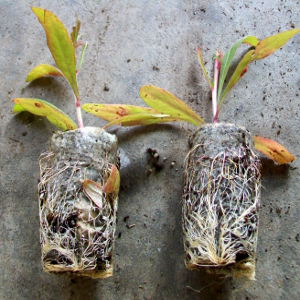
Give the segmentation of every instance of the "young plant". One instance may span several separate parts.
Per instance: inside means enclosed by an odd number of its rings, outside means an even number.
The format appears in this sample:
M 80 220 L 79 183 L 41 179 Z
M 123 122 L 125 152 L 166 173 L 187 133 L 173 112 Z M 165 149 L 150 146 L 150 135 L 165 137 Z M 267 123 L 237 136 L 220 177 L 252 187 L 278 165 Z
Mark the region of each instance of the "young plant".
M 124 105 L 83 104 L 83 109 L 109 122 L 105 127 L 115 124 L 119 124 L 123 126 L 144 125 L 174 121 L 185 121 L 199 127 L 190 140 L 191 149 L 187 156 L 184 182 L 182 224 L 184 237 L 185 259 L 186 266 L 191 269 L 206 268 L 210 272 L 214 272 L 236 277 L 244 276 L 252 281 L 255 277 L 255 263 L 258 227 L 258 213 L 260 198 L 261 177 L 260 170 L 261 165 L 253 150 L 258 150 L 280 164 L 291 162 L 295 159 L 286 149 L 274 141 L 259 137 L 251 137 L 250 132 L 243 127 L 231 124 L 217 123 L 220 108 L 227 93 L 245 73 L 249 64 L 253 61 L 263 59 L 281 47 L 293 36 L 300 31 L 300 27 L 271 36 L 260 41 L 255 36 L 248 36 L 237 41 L 224 55 L 216 51 L 214 59 L 214 83 L 210 81 L 204 67 L 200 47 L 197 52 L 201 68 L 212 92 L 212 102 L 213 124 L 205 124 L 204 120 L 194 112 L 184 103 L 172 94 L 160 88 L 150 85 L 142 86 L 139 91 L 140 98 L 152 108 Z M 241 58 L 226 87 L 223 88 L 233 58 L 238 47 L 243 43 L 250 45 L 251 49 Z
M 32 7 L 34 13 L 45 30 L 48 47 L 53 57 L 57 67 L 46 64 L 41 64 L 33 68 L 28 74 L 26 80 L 28 82 L 47 76 L 64 77 L 72 88 L 74 95 L 79 129 L 69 117 L 56 107 L 44 100 L 32 98 L 14 98 L 13 113 L 25 111 L 41 116 L 45 116 L 49 121 L 63 131 L 56 132 L 52 137 L 47 151 L 41 154 L 40 161 L 39 206 L 40 228 L 40 239 L 42 251 L 42 263 L 44 271 L 54 273 L 63 273 L 100 278 L 111 276 L 113 271 L 112 260 L 120 177 L 117 167 L 117 138 L 107 133 L 102 128 L 83 127 L 77 78 L 83 59 L 87 44 L 80 41 L 80 22 L 76 15 L 76 21 L 70 35 L 57 17 L 49 11 L 40 8 Z M 76 62 L 75 49 L 82 45 L 80 60 Z
M 72 30 L 70 37 L 64 26 L 56 16 L 49 11 L 36 7 L 32 7 L 32 10 L 45 30 L 48 47 L 56 64 L 57 67 L 46 64 L 40 64 L 32 69 L 28 74 L 26 78 L 26 82 L 30 82 L 36 79 L 47 76 L 64 77 L 68 82 L 72 89 L 74 94 L 78 123 L 78 127 L 82 129 L 83 125 L 80 103 L 79 93 L 77 83 L 77 75 L 81 66 L 87 45 L 87 43 L 83 44 L 79 39 L 80 21 L 76 18 L 76 23 Z M 73 121 L 65 114 L 56 107 L 49 103 L 43 100 L 32 98 L 15 98 L 13 101 L 15 104 L 12 111 L 15 113 L 27 110 L 32 113 L 40 116 L 44 116 L 53 124 L 63 131 L 75 129 L 77 128 Z M 79 63 L 77 64 L 75 54 L 75 47 L 83 46 Z

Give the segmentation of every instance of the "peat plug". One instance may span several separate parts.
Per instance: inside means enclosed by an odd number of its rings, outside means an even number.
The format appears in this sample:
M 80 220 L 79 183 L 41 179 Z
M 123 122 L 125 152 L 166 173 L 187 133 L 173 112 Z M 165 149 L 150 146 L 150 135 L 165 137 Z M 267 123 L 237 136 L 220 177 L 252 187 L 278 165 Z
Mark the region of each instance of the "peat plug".
M 229 273 L 254 279 L 258 224 L 258 215 L 260 196 L 260 163 L 254 152 L 254 144 L 250 133 L 244 128 L 229 124 L 219 123 L 217 124 L 206 124 L 199 128 L 191 138 L 191 149 L 186 159 L 185 179 L 183 193 L 183 207 L 182 220 L 185 254 L 185 263 L 188 269 L 203 267 L 218 267 L 217 272 L 222 268 L 222 273 Z

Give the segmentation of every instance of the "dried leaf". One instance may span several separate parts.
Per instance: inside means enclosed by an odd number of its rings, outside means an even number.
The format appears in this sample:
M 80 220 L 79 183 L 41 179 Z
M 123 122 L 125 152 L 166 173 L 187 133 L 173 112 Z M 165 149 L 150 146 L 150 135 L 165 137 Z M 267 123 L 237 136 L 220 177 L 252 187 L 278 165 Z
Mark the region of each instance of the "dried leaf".
M 115 165 L 112 165 L 111 168 L 109 177 L 105 184 L 104 189 L 103 187 L 103 192 L 110 194 L 113 194 L 115 198 L 116 197 L 119 191 L 120 179 L 119 171 Z
M 26 78 L 26 82 L 29 82 L 42 77 L 53 76 L 57 76 L 62 77 L 63 75 L 60 70 L 53 66 L 46 64 L 40 64 L 32 69 L 28 74 Z
M 259 151 L 273 160 L 279 164 L 283 164 L 287 163 L 292 162 L 295 158 L 290 152 L 281 145 L 278 143 L 272 140 L 257 136 L 254 136 L 253 138 L 255 145 L 255 149 Z
M 40 116 L 45 116 L 49 121 L 51 123 L 56 126 L 63 131 L 77 129 L 76 124 L 63 112 L 53 105 L 43 100 L 32 98 L 16 98 L 12 100 L 15 104 L 13 108 L 13 113 L 17 113 L 25 110 L 33 114 Z
M 145 85 L 140 88 L 139 93 L 142 100 L 149 106 L 158 111 L 162 114 L 167 115 L 179 121 L 186 121 L 192 124 L 197 126 L 203 123 L 205 123 L 202 119 L 183 102 L 177 98 L 169 92 L 161 88 L 155 86 L 149 85 Z
M 102 186 L 101 184 L 88 179 L 83 181 L 83 189 L 88 198 L 93 202 L 101 209 L 102 209 L 103 205 L 103 193 Z

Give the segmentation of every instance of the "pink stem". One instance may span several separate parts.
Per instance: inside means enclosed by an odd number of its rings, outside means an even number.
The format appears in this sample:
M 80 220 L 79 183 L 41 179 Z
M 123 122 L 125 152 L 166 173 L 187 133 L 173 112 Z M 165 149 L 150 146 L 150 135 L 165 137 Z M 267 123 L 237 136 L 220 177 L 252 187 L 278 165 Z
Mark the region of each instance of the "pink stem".
M 214 75 L 214 86 L 212 92 L 212 101 L 213 119 L 213 123 L 217 123 L 218 112 L 217 93 L 218 80 L 219 74 L 219 70 L 221 65 L 219 59 L 220 59 L 220 55 L 217 51 L 216 54 L 215 62 Z
M 77 115 L 78 125 L 79 128 L 83 128 L 84 127 L 83 124 L 82 114 L 81 112 L 80 99 L 76 97 L 76 96 L 74 93 L 75 103 Z M 76 78 L 77 80 L 78 72 L 78 71 L 76 71 Z
M 78 125 L 79 128 L 83 128 L 84 127 L 83 124 L 82 114 L 81 112 L 80 101 L 74 94 L 75 99 L 75 103 L 77 115 Z

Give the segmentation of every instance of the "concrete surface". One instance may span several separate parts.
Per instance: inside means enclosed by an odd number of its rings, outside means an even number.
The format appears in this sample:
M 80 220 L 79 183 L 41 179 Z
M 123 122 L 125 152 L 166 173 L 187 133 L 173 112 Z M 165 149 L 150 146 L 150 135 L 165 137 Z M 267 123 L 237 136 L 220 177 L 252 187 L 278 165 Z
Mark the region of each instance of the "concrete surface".
M 65 111 L 75 120 L 76 116 L 71 89 L 62 79 L 42 79 L 30 84 L 25 83 L 26 75 L 36 63 L 53 63 L 46 45 L 43 30 L 30 9 L 30 5 L 46 8 L 56 14 L 69 30 L 73 24 L 75 11 L 82 22 L 82 30 L 90 44 L 78 79 L 82 103 L 92 102 L 142 104 L 138 96 L 138 88 L 144 84 L 154 84 L 169 90 L 199 113 L 207 122 L 211 122 L 211 105 L 209 91 L 197 61 L 196 48 L 200 44 L 209 74 L 213 74 L 211 58 L 216 49 L 223 51 L 244 35 L 252 34 L 261 39 L 276 32 L 300 26 L 300 1 L 204 1 L 147 1 L 143 0 L 121 1 L 10 1 L 0 0 L 0 25 L 0 79 L 1 102 L 0 111 L 0 147 L 1 151 L 0 172 L 0 299 L 256 299 L 299 299 L 300 232 L 299 214 L 300 168 L 299 149 L 300 35 L 296 36 L 281 50 L 264 60 L 251 64 L 246 75 L 229 94 L 219 117 L 220 121 L 230 121 L 248 127 L 253 133 L 274 139 L 286 146 L 297 158 L 291 165 L 279 166 L 263 157 L 263 181 L 258 248 L 256 281 L 248 285 L 228 279 L 223 280 L 203 272 L 189 271 L 184 267 L 181 222 L 181 196 L 183 177 L 183 162 L 188 149 L 187 138 L 195 128 L 184 123 L 124 129 L 116 127 L 108 130 L 118 135 L 122 166 L 120 197 L 117 230 L 114 259 L 115 265 L 114 277 L 100 281 L 87 279 L 58 277 L 43 273 L 40 260 L 37 189 L 39 173 L 38 158 L 55 128 L 42 118 L 25 113 L 13 116 L 11 100 L 15 97 L 36 97 L 50 101 Z M 155 148 L 161 156 L 167 158 L 164 169 L 147 176 L 148 164 L 147 147 Z M 84 125 L 101 126 L 105 123 L 84 113 Z M 123 218 L 128 215 L 127 224 L 136 224 L 128 230 Z M 176 162 L 174 168 L 169 168 L 172 161 Z

